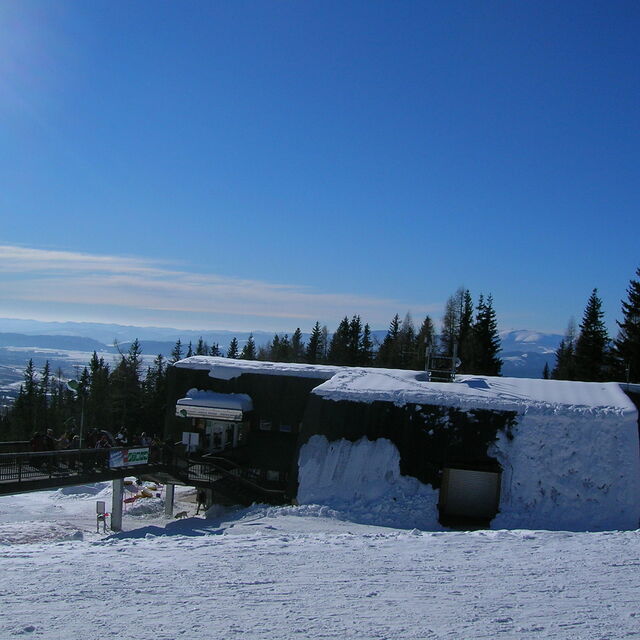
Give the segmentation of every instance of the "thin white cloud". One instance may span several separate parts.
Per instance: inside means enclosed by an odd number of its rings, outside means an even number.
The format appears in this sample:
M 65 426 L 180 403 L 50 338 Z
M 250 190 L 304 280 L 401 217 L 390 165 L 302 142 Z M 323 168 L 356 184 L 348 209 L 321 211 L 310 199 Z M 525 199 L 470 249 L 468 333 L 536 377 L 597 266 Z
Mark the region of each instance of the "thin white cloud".
M 395 312 L 402 313 L 410 306 L 414 314 L 437 313 L 442 305 L 409 305 L 398 300 L 315 291 L 307 287 L 227 277 L 214 274 L 194 273 L 173 268 L 169 263 L 140 258 L 95 255 L 77 252 L 49 250 L 0 245 L 0 300 L 31 303 L 94 307 L 116 307 L 127 309 L 199 315 L 199 324 L 203 314 L 211 317 L 211 323 L 216 324 L 218 318 L 233 316 L 241 317 L 246 325 L 247 317 L 255 317 L 255 327 L 278 324 L 284 327 L 304 320 L 334 323 L 346 314 L 359 313 L 365 321 L 386 324 Z

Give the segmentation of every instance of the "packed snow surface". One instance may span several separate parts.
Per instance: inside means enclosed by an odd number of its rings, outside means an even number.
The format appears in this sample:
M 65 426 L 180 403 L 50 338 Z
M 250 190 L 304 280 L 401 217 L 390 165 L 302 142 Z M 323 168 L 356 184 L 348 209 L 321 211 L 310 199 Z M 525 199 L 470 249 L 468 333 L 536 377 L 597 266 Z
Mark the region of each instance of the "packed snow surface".
M 210 509 L 208 518 L 194 517 L 193 491 L 181 490 L 175 510 L 186 509 L 191 517 L 182 520 L 124 514 L 125 531 L 114 536 L 95 534 L 95 498 L 106 488 L 95 491 L 64 495 L 48 492 L 0 497 L 0 536 L 10 528 L 14 538 L 5 535 L 0 546 L 0 638 L 29 637 L 56 640 L 118 639 L 209 640 L 237 637 L 253 639 L 425 639 L 496 638 L 586 640 L 640 636 L 640 532 L 572 533 L 529 530 L 458 532 L 427 532 L 361 525 L 350 521 L 348 510 L 339 514 L 326 506 L 270 507 L 256 505 L 247 509 Z

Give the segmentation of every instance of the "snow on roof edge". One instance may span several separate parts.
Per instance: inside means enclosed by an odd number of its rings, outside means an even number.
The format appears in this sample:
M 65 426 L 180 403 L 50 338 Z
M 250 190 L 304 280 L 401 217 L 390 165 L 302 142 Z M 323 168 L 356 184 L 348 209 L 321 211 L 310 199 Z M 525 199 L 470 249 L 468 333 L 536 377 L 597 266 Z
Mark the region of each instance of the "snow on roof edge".
M 176 367 L 209 371 L 209 376 L 217 379 L 228 380 L 246 374 L 275 375 L 314 378 L 324 381 L 311 392 L 327 400 L 348 400 L 360 402 L 386 401 L 400 406 L 408 404 L 425 404 L 474 409 L 513 411 L 517 413 L 551 413 L 564 412 L 608 415 L 637 414 L 636 407 L 624 392 L 619 383 L 600 383 L 468 375 L 457 376 L 455 383 L 426 382 L 424 372 L 401 370 L 239 360 L 208 356 L 194 356 L 174 363 Z

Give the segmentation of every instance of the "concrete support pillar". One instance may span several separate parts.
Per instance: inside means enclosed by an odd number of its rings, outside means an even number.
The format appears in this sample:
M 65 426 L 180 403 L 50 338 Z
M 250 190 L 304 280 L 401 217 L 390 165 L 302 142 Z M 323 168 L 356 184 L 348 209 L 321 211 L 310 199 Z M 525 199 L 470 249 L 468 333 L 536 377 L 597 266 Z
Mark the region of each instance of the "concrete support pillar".
M 123 501 L 124 481 L 121 477 L 120 479 L 114 479 L 112 483 L 112 498 L 111 521 L 111 529 L 114 531 L 122 531 Z
M 165 517 L 169 518 L 173 517 L 174 500 L 175 490 L 175 484 L 165 484 Z

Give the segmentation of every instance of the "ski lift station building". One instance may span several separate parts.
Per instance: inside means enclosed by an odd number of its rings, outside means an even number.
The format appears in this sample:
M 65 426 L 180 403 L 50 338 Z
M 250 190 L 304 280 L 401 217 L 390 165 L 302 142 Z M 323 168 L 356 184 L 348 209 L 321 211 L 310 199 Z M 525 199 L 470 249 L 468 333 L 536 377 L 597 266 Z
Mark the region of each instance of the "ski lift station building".
M 385 511 L 385 501 L 412 504 L 416 523 L 436 526 L 584 530 L 636 529 L 640 518 L 640 455 L 638 409 L 640 395 L 616 383 L 593 383 L 461 375 L 452 382 L 429 382 L 424 372 L 246 361 L 197 355 L 177 362 L 170 370 L 166 436 L 177 440 L 190 433 L 197 444 L 194 455 L 228 457 L 260 478 L 264 486 L 284 489 L 287 501 L 335 505 L 345 500 L 369 500 L 370 508 Z

